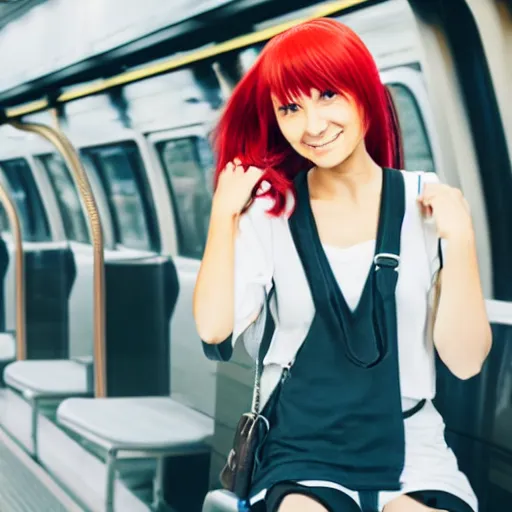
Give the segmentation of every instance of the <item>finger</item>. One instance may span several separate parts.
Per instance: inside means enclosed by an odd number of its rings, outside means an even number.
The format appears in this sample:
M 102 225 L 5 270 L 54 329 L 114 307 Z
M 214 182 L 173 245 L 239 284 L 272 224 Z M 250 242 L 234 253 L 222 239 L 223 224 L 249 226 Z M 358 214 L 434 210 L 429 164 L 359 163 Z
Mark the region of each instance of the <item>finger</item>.
M 257 167 L 253 166 L 249 166 L 246 172 L 253 176 L 258 178 L 258 179 L 262 177 L 264 173 L 264 171 Z
M 234 173 L 238 175 L 240 174 L 244 174 L 245 172 L 245 170 L 243 166 L 239 164 L 237 165 L 236 165 L 234 169 Z
M 231 172 L 235 169 L 235 165 L 231 162 L 227 162 L 229 163 L 224 167 L 223 172 Z
M 430 196 L 422 195 L 417 197 L 417 201 L 421 206 L 425 206 L 429 205 L 435 200 L 435 196 Z
M 418 201 L 420 209 L 420 212 L 422 216 L 427 218 L 432 216 L 433 211 L 431 206 L 429 204 Z
M 421 195 L 421 197 L 426 198 L 431 198 L 437 195 L 441 194 L 445 192 L 447 187 L 443 184 L 433 183 L 426 183 L 423 188 Z

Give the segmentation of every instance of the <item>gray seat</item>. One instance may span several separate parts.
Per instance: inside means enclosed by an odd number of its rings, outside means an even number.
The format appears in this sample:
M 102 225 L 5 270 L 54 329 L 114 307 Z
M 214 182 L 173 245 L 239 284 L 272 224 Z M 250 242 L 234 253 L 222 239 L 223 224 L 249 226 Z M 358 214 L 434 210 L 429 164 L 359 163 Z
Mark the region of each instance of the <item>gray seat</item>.
M 29 399 L 38 398 L 63 398 L 71 396 L 86 395 L 90 393 L 87 388 L 87 367 L 78 361 L 68 360 L 27 360 L 13 362 L 4 369 L 4 382 L 10 387 L 17 390 Z
M 60 424 L 92 443 L 105 449 L 107 454 L 106 507 L 109 511 L 114 501 L 115 464 L 118 459 L 153 458 L 158 461 L 153 493 L 156 508 L 163 503 L 162 481 L 164 457 L 209 452 L 214 429 L 213 419 L 168 397 L 143 397 L 141 398 L 110 398 L 98 399 L 70 398 L 60 404 L 57 411 L 57 419 Z
M 37 423 L 40 405 L 42 401 L 58 401 L 73 396 L 89 396 L 93 393 L 88 381 L 88 366 L 85 362 L 70 360 L 24 360 L 11 363 L 4 370 L 3 377 L 7 386 L 18 391 L 28 400 L 32 403 L 31 418 L 31 435 L 33 456 L 37 459 Z
M 15 338 L 12 334 L 3 332 L 5 333 L 0 333 L 0 362 L 4 362 L 13 361 L 16 355 L 16 345 Z
M 210 492 L 206 495 L 202 510 L 202 512 L 238 512 L 238 498 L 232 493 L 225 490 L 215 490 Z

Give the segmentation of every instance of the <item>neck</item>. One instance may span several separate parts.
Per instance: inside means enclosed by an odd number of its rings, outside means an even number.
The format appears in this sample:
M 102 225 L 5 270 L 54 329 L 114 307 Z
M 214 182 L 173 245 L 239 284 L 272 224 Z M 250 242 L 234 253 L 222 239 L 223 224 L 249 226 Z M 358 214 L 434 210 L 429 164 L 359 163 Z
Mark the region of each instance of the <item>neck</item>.
M 373 160 L 368 153 L 363 142 L 347 159 L 337 166 L 333 168 L 327 168 L 315 167 L 310 173 L 309 179 L 310 193 L 312 198 L 329 200 L 341 198 L 349 196 L 356 199 L 363 192 L 373 185 L 380 187 L 381 177 L 381 169 Z

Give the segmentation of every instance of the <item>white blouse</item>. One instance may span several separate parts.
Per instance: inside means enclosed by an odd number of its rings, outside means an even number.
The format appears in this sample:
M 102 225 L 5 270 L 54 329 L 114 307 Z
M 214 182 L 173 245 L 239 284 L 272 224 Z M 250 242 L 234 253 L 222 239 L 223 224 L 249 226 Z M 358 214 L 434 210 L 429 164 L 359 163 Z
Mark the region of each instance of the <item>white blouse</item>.
M 265 358 L 262 380 L 262 403 L 264 403 L 277 382 L 282 368 L 293 362 L 295 355 L 306 337 L 315 313 L 314 305 L 305 274 L 291 236 L 287 216 L 271 217 L 266 212 L 271 204 L 271 199 L 259 198 L 241 218 L 235 248 L 235 323 L 232 342 L 243 339 L 247 350 L 253 358 L 257 358 L 263 317 L 259 314 L 264 308 L 266 297 L 274 279 L 275 294 L 270 307 L 276 326 L 270 346 Z M 439 266 L 438 239 L 434 222 L 423 218 L 416 200 L 422 183 L 439 181 L 435 173 L 419 173 L 402 171 L 405 181 L 406 209 L 402 226 L 399 276 L 396 291 L 400 377 L 404 409 L 413 400 L 434 398 L 435 392 L 435 365 L 433 344 L 427 328 L 430 309 L 432 284 Z M 355 310 L 362 292 L 374 254 L 375 244 L 374 239 L 345 249 L 324 245 L 325 252 L 341 290 L 349 306 Z

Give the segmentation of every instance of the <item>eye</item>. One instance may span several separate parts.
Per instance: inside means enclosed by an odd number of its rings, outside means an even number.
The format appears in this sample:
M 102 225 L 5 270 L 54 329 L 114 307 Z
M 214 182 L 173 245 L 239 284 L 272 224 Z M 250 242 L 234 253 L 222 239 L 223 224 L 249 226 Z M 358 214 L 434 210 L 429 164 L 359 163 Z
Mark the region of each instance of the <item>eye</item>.
M 323 92 L 322 92 L 320 96 L 321 98 L 326 99 L 331 99 L 338 95 L 334 91 L 330 90 L 327 90 Z
M 287 105 L 280 106 L 278 110 L 286 114 L 290 112 L 293 113 L 297 112 L 299 110 L 299 106 L 298 105 L 294 103 L 291 103 Z

